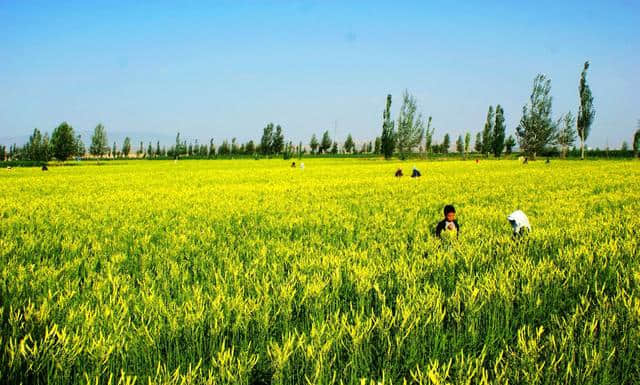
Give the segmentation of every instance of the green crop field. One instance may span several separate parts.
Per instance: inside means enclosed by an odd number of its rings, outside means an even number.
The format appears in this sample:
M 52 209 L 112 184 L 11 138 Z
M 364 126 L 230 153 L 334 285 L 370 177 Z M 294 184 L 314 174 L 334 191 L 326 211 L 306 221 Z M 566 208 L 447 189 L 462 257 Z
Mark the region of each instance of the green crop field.
M 172 161 L 89 162 L 69 167 L 51 167 L 49 172 L 24 167 L 0 171 L 0 384 L 237 384 L 640 384 L 640 161 L 541 161 L 523 165 L 515 161 L 464 161 L 416 162 L 423 178 L 392 177 L 398 165 L 409 175 L 413 163 L 346 159 L 303 159 L 306 169 L 292 168 L 284 160 Z M 461 229 L 458 239 L 440 241 L 431 234 L 445 204 L 455 204 Z M 534 231 L 514 242 L 506 216 L 518 208 L 528 215 Z

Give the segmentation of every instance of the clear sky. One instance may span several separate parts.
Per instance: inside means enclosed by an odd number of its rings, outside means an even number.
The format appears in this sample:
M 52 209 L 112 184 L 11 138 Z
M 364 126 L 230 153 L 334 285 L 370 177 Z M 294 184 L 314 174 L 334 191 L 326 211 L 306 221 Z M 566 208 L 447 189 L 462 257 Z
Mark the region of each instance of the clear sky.
M 227 2 L 45 1 L 0 1 L 0 141 L 9 142 L 38 128 L 49 132 L 62 121 L 68 121 L 87 139 L 95 124 L 102 122 L 113 139 L 130 133 L 134 139 L 155 136 L 168 144 L 179 130 L 186 139 L 214 140 L 219 144 L 223 138 L 258 139 L 266 122 L 281 123 L 288 139 L 307 143 L 312 133 L 333 132 L 335 123 L 340 142 L 351 132 L 357 141 L 379 136 L 386 93 L 394 95 L 394 117 L 405 88 L 415 95 L 423 115 L 432 115 L 438 143 L 446 132 L 454 137 L 469 130 L 473 135 L 482 129 L 489 104 L 501 104 L 505 110 L 508 133 L 514 132 L 537 72 L 552 77 L 553 110 L 556 117 L 569 110 L 576 114 L 578 81 L 584 60 L 592 62 L 588 79 L 595 99 L 596 117 L 588 145 L 618 147 L 623 140 L 630 141 L 640 115 L 640 1 L 419 1 L 415 2 L 339 1 L 231 1 Z

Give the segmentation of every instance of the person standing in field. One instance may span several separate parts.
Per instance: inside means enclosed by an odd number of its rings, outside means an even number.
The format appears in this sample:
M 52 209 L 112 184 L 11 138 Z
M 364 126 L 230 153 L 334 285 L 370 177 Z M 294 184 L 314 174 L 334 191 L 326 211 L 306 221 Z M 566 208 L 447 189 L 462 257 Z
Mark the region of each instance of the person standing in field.
M 414 178 L 421 177 L 421 173 L 420 172 L 416 167 L 414 164 L 413 168 L 411 178 Z
M 402 177 L 403 175 L 402 169 L 400 168 L 399 167 L 395 173 L 395 177 Z
M 436 228 L 435 233 L 437 237 L 442 238 L 442 232 L 453 232 L 457 239 L 459 232 L 459 225 L 456 219 L 456 211 L 453 205 L 446 205 L 444 208 L 444 219 L 437 224 Z

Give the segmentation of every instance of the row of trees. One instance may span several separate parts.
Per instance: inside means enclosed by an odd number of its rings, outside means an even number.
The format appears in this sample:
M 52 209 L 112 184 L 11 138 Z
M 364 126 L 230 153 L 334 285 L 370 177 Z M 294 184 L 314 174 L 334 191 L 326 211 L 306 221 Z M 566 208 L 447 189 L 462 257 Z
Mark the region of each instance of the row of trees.
M 425 148 L 427 152 L 431 149 L 433 134 L 435 129 L 431 127 L 432 119 L 430 115 L 425 122 L 421 113 L 417 112 L 417 105 L 415 97 L 411 95 L 406 90 L 403 94 L 403 101 L 396 121 L 392 120 L 390 111 L 392 102 L 392 96 L 387 94 L 385 109 L 383 113 L 383 117 L 382 132 L 380 138 L 381 148 L 381 152 L 384 157 L 388 159 L 397 151 L 401 159 L 404 159 L 418 147 L 421 153 Z M 448 151 L 449 143 L 442 147 L 444 152 Z M 445 142 L 449 141 L 448 135 L 445 135 Z
M 315 134 L 312 135 L 309 145 L 312 154 L 332 153 L 336 154 L 339 150 L 338 151 L 339 146 L 337 142 L 333 141 L 332 140 L 328 131 L 325 131 L 322 136 L 321 141 L 318 140 Z M 351 149 L 351 147 L 355 145 L 352 138 L 350 134 L 345 142 L 345 148 Z
M 563 156 L 566 156 L 567 151 L 576 141 L 577 136 L 580 140 L 581 158 L 584 159 L 585 151 L 585 143 L 589 135 L 592 123 L 595 116 L 595 110 L 593 106 L 593 97 L 586 79 L 589 62 L 585 62 L 581 75 L 578 92 L 579 96 L 579 108 L 577 120 L 570 111 L 553 121 L 552 114 L 551 80 L 541 73 L 536 76 L 533 83 L 533 89 L 527 104 L 523 106 L 520 123 L 516 129 L 516 134 L 522 152 L 535 157 L 547 147 L 552 146 L 560 146 Z
M 0 161 L 8 155 L 11 158 L 17 158 L 26 160 L 43 161 L 47 161 L 54 157 L 58 159 L 67 159 L 72 156 L 82 156 L 86 152 L 85 147 L 80 135 L 76 136 L 72 127 L 65 121 L 53 130 L 51 137 L 46 133 L 42 134 L 38 128 L 34 129 L 33 133 L 29 138 L 28 142 L 21 148 L 14 145 L 7 155 L 4 145 L 0 150 Z
M 175 145 L 169 147 L 161 146 L 159 141 L 153 146 L 150 141 L 146 147 L 142 141 L 134 155 L 139 158 L 193 157 L 204 158 L 211 158 L 219 156 L 253 156 L 264 153 L 260 144 L 256 145 L 252 140 L 239 144 L 235 137 L 231 141 L 225 140 L 217 147 L 211 139 L 208 144 L 189 143 L 182 141 L 178 132 Z M 351 134 L 348 134 L 347 138 L 342 146 L 331 138 L 326 130 L 320 143 L 313 134 L 310 145 L 312 153 L 351 154 L 383 154 L 382 138 L 378 137 L 373 141 L 362 142 L 358 148 Z M 26 145 L 22 149 L 14 145 L 8 149 L 0 145 L 0 160 L 5 158 L 47 161 L 53 156 L 53 145 L 47 133 L 43 135 L 36 129 Z M 497 106 L 494 114 L 492 106 L 489 109 L 484 131 L 477 133 L 474 147 L 475 153 L 499 156 L 502 152 L 500 143 L 502 139 L 502 128 L 501 107 Z M 131 150 L 131 139 L 127 136 L 119 150 L 115 142 L 112 147 L 106 146 L 106 133 L 102 125 L 98 125 L 94 131 L 89 152 L 94 156 L 106 156 L 114 158 L 129 157 Z M 575 120 L 569 111 L 554 124 L 559 128 L 556 137 L 562 154 L 564 157 L 576 139 Z M 432 143 L 432 133 L 430 129 L 429 140 L 419 145 L 420 153 L 425 148 L 434 153 L 448 154 L 451 146 L 450 134 L 445 134 L 441 144 Z M 463 157 L 470 153 L 471 143 L 471 135 L 468 131 L 464 136 L 459 135 L 455 143 L 455 151 Z M 296 146 L 289 142 L 280 147 L 279 153 L 288 158 L 295 154 L 306 153 L 306 148 L 300 143 Z M 75 138 L 75 149 L 70 156 L 84 156 L 86 152 L 78 134 Z M 505 154 L 511 154 L 516 143 L 514 138 L 510 135 L 503 144 Z M 640 144 L 640 122 L 633 141 L 633 148 L 637 155 Z M 629 146 L 625 141 L 621 149 L 624 153 L 629 151 Z M 62 124 L 58 132 L 65 132 L 70 126 Z M 272 154 L 279 150 L 268 150 Z M 283 137 L 281 128 L 278 133 Z M 426 127 L 430 127 L 429 121 Z
M 484 154 L 488 157 L 491 153 L 496 157 L 500 157 L 506 146 L 507 146 L 509 154 L 515 143 L 513 137 L 506 138 L 506 128 L 503 108 L 498 104 L 495 109 L 495 113 L 493 106 L 489 106 L 486 121 L 482 133 L 478 133 L 476 139 L 476 151 Z
M 220 146 L 215 146 L 212 138 L 208 144 L 190 143 L 180 140 L 180 133 L 176 137 L 176 144 L 170 147 L 160 146 L 160 141 L 156 142 L 155 149 L 150 141 L 146 147 L 142 141 L 134 156 L 147 158 L 188 156 L 203 157 L 210 157 L 230 155 L 254 155 L 259 152 L 267 155 L 298 151 L 290 142 L 285 145 L 282 129 L 279 125 L 274 130 L 271 122 L 265 129 L 267 139 L 265 144 L 256 146 L 253 140 L 240 145 L 234 137 L 231 141 L 224 140 Z M 83 157 L 88 154 L 80 135 L 75 135 L 73 127 L 64 122 L 55 128 L 50 138 L 48 133 L 43 134 L 36 128 L 26 144 L 22 147 L 15 145 L 8 148 L 0 145 L 0 159 L 27 160 L 45 162 L 53 158 L 60 160 L 65 160 L 71 157 Z M 95 127 L 91 140 L 88 153 L 93 157 L 100 158 L 105 156 L 114 158 L 133 156 L 131 139 L 127 136 L 119 149 L 114 141 L 110 148 L 105 127 L 101 123 Z
M 586 78 L 590 63 L 585 62 L 580 78 L 578 93 L 580 103 L 577 118 L 570 111 L 553 121 L 552 111 L 551 80 L 541 73 L 536 76 L 528 103 L 523 106 L 521 119 L 515 133 L 521 152 L 533 157 L 552 147 L 558 147 L 564 157 L 576 141 L 580 140 L 581 157 L 584 158 L 585 146 L 595 114 L 592 94 Z M 320 140 L 313 134 L 309 143 L 311 154 L 340 153 L 375 153 L 390 159 L 396 153 L 402 160 L 414 152 L 449 153 L 452 138 L 446 133 L 441 144 L 435 143 L 431 115 L 426 119 L 418 112 L 416 99 L 406 89 L 402 97 L 402 103 L 395 121 L 391 116 L 392 95 L 387 95 L 383 117 L 381 135 L 370 142 L 364 142 L 358 150 L 350 133 L 342 146 L 330 137 L 328 130 L 324 132 Z M 154 149 L 150 141 L 146 148 L 141 141 L 136 157 L 174 157 L 185 156 L 210 157 L 232 155 L 258 155 L 269 156 L 282 155 L 286 158 L 297 152 L 301 154 L 306 151 L 301 142 L 295 147 L 292 142 L 286 143 L 282 126 L 269 123 L 264 127 L 260 142 L 256 145 L 253 140 L 241 144 L 234 138 L 230 141 L 224 140 L 220 146 L 215 146 L 212 138 L 208 144 L 188 144 L 177 134 L 175 146 L 161 148 L 158 140 Z M 9 152 L 10 157 L 39 161 L 46 161 L 54 157 L 62 161 L 72 156 L 84 156 L 86 151 L 79 135 L 75 135 L 72 126 L 64 122 L 55 128 L 51 136 L 35 129 L 24 148 L 10 147 Z M 477 153 L 499 157 L 505 152 L 510 155 L 517 142 L 512 135 L 506 136 L 504 109 L 499 105 L 489 107 L 483 130 L 476 134 L 474 149 Z M 89 152 L 93 157 L 129 157 L 131 150 L 131 141 L 128 136 L 118 152 L 115 141 L 109 148 L 106 130 L 102 124 L 98 124 L 93 131 Z M 456 151 L 465 157 L 470 151 L 471 135 L 468 131 L 464 137 L 460 134 L 455 143 Z M 639 152 L 639 135 L 636 131 L 633 142 L 634 151 Z M 0 146 L 0 159 L 4 159 L 7 153 L 5 146 Z
M 593 105 L 593 97 L 587 81 L 587 71 L 590 63 L 585 62 L 580 79 L 578 94 L 580 103 L 577 120 L 570 111 L 553 121 L 552 113 L 551 80 L 539 73 L 534 80 L 533 89 L 529 101 L 523 108 L 520 123 L 516 128 L 516 137 L 522 153 L 534 157 L 551 147 L 559 146 L 564 157 L 577 138 L 580 138 L 581 157 L 584 158 L 585 143 L 589 135 L 595 112 Z M 388 94 L 382 120 L 381 153 L 388 159 L 396 152 L 402 160 L 417 147 L 421 151 L 447 153 L 451 142 L 448 134 L 446 134 L 442 145 L 432 144 L 433 130 L 430 116 L 426 123 L 417 111 L 415 98 L 405 91 L 397 120 L 392 120 L 390 111 L 393 97 Z M 485 155 L 499 157 L 504 152 L 511 153 L 517 141 L 512 135 L 506 136 L 506 128 L 503 108 L 499 104 L 494 108 L 490 105 L 483 130 L 476 135 L 474 150 Z M 463 138 L 461 134 L 456 141 L 456 150 L 463 155 L 468 154 L 471 140 L 469 133 Z
M 80 134 L 76 135 L 72 126 L 65 122 L 63 122 L 54 129 L 50 137 L 46 131 L 43 135 L 39 129 L 35 129 L 25 145 L 21 148 L 15 145 L 10 148 L 7 154 L 5 146 L 0 146 L 0 160 L 6 159 L 4 158 L 45 162 L 53 158 L 65 160 L 71 157 L 81 157 L 86 155 L 86 149 Z M 106 131 L 100 123 L 95 129 L 91 141 L 89 152 L 95 156 L 102 156 L 111 151 L 107 144 L 107 140 Z
M 382 132 L 379 138 L 381 149 L 380 153 L 387 159 L 397 153 L 401 159 L 405 159 L 412 152 L 417 149 L 419 153 L 448 153 L 451 146 L 451 139 L 448 133 L 444 135 L 442 143 L 438 144 L 434 142 L 434 133 L 435 129 L 432 125 L 432 117 L 430 116 L 425 120 L 421 114 L 417 112 L 416 98 L 405 91 L 397 120 L 392 120 L 391 115 L 392 95 L 387 95 L 386 104 L 383 113 Z M 494 115 L 493 106 L 490 106 L 485 127 L 482 133 L 477 134 L 474 148 L 476 152 L 499 156 L 505 148 L 510 154 L 515 144 L 515 138 L 509 137 L 505 142 L 505 134 L 504 111 L 499 104 Z M 461 134 L 456 141 L 456 151 L 465 156 L 470 152 L 471 134 L 467 132 L 463 138 Z

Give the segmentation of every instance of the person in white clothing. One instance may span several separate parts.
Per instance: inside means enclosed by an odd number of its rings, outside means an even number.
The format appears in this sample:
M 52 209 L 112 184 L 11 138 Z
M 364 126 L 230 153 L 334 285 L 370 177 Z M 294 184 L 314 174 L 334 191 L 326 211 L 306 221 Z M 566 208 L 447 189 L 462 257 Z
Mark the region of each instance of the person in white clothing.
M 523 235 L 527 231 L 531 231 L 531 226 L 528 218 L 525 213 L 520 210 L 518 210 L 511 213 L 507 218 L 512 228 L 514 237 L 516 236 Z

